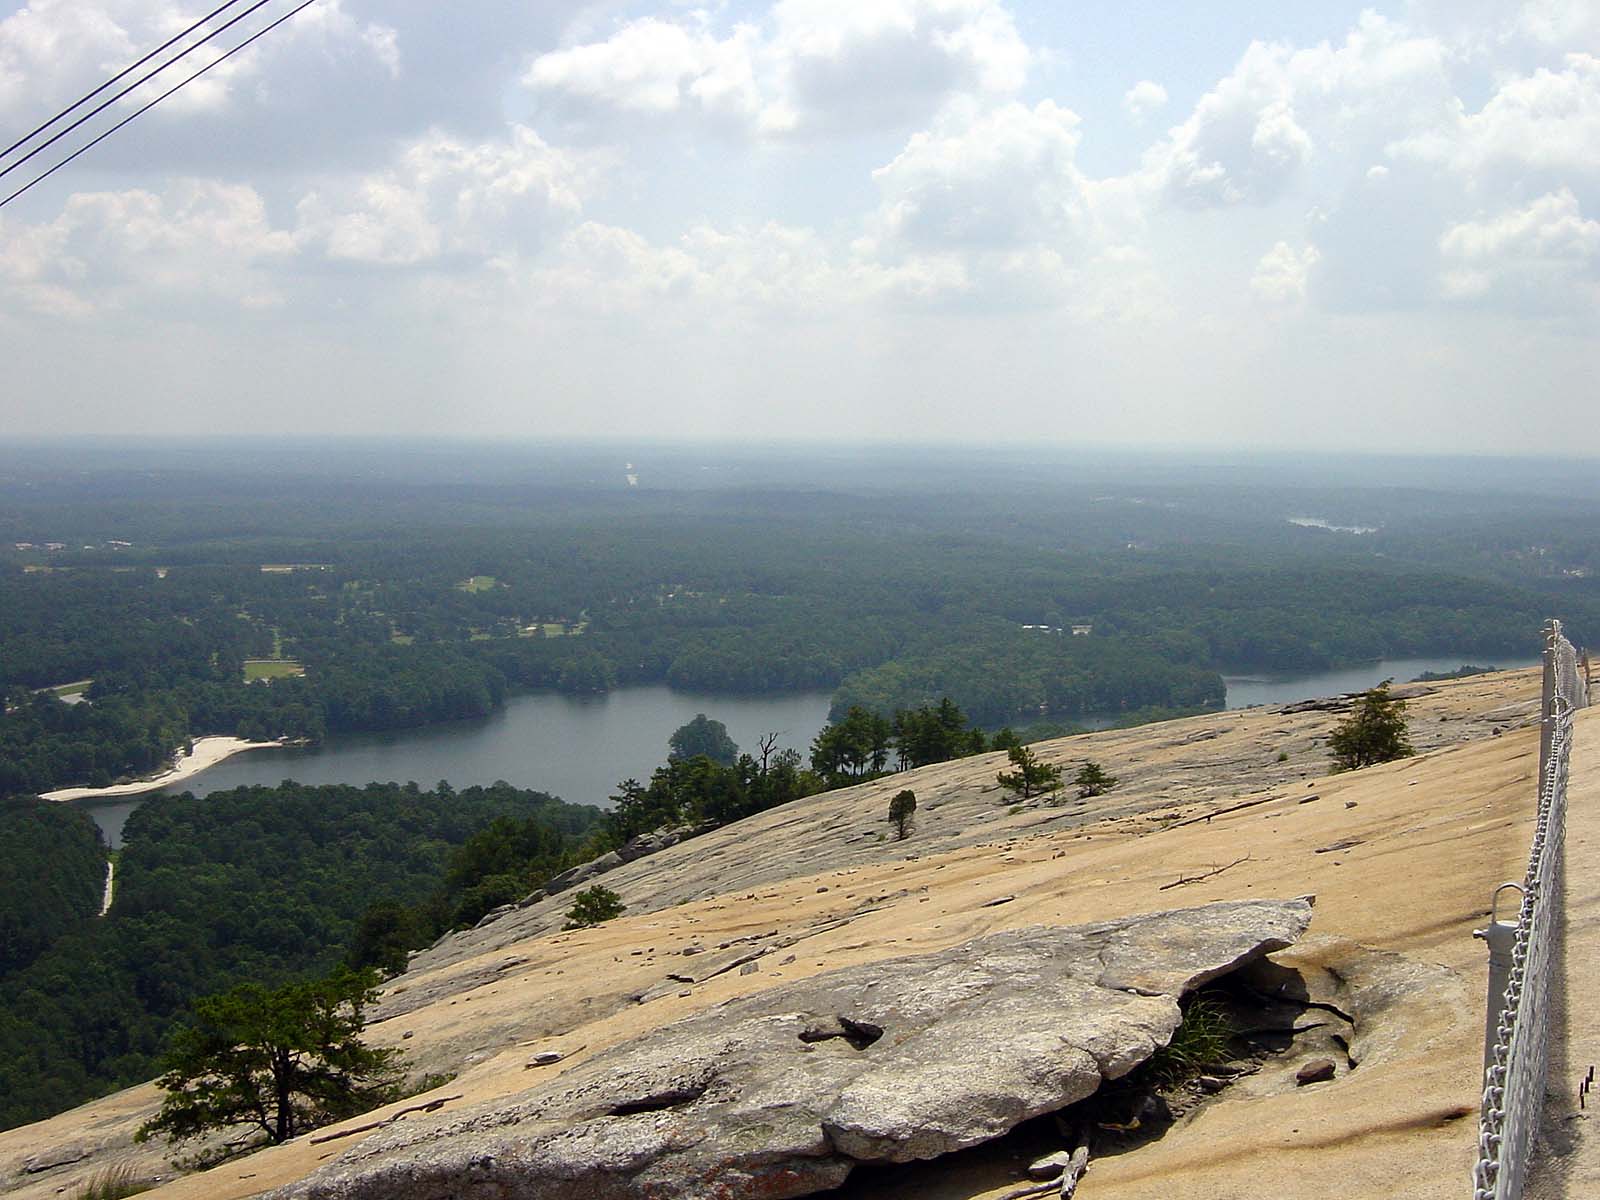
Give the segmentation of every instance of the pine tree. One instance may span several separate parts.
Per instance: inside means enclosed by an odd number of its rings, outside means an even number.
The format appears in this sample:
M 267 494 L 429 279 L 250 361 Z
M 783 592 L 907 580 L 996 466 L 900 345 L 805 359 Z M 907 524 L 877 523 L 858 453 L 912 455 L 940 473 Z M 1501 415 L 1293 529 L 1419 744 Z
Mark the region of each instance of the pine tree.
M 1073 782 L 1078 789 L 1079 799 L 1101 795 L 1113 788 L 1118 781 L 1116 777 L 1109 775 L 1097 762 L 1089 761 L 1074 775 Z
M 220 1129 L 254 1128 L 275 1145 L 309 1129 L 366 1111 L 392 1098 L 398 1070 L 398 1050 L 369 1048 L 360 1040 L 366 1007 L 377 999 L 377 974 L 370 971 L 342 971 L 321 980 L 289 983 L 274 990 L 250 983 L 195 1002 L 193 1023 L 174 1036 L 159 1085 L 168 1093 L 159 1114 L 139 1129 L 140 1142 L 157 1133 L 176 1143 Z
M 621 915 L 625 909 L 625 904 L 616 892 L 602 885 L 595 885 L 575 894 L 573 902 L 566 915 L 565 930 L 591 927 Z
M 1001 771 L 996 778 L 1003 788 L 1015 794 L 1018 799 L 1025 801 L 1038 794 L 1055 791 L 1061 786 L 1062 768 L 1040 762 L 1027 746 L 1015 746 L 1008 751 L 1008 758 L 1015 769 L 1011 771 Z
M 915 794 L 912 790 L 906 789 L 894 796 L 889 807 L 888 820 L 895 827 L 897 840 L 903 840 L 907 837 L 917 805 Z
M 1362 694 L 1349 716 L 1337 725 L 1328 740 L 1330 754 L 1341 769 L 1354 769 L 1410 756 L 1413 752 L 1405 717 L 1406 701 L 1390 696 L 1388 680 Z

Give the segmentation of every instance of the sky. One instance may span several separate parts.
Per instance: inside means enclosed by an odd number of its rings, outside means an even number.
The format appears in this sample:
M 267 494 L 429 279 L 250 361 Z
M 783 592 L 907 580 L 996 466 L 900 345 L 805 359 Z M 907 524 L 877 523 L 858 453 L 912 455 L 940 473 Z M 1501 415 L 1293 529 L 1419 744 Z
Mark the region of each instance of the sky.
M 0 436 L 250 434 L 954 443 L 1050 444 L 1494 454 L 1600 455 L 1600 0 L 1433 0 L 1086 4 L 1069 0 L 763 0 L 718 4 L 487 0 L 319 0 L 303 13 L 0 212 Z M 211 0 L 0 0 L 0 130 L 19 136 L 211 8 Z M 50 151 L 0 181 L 17 186 Z

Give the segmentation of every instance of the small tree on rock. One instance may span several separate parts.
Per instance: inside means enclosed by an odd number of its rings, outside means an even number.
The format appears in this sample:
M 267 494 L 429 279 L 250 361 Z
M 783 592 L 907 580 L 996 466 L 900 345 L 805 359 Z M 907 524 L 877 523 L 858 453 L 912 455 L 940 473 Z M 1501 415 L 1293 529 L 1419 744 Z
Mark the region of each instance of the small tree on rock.
M 174 1035 L 159 1084 L 168 1094 L 158 1115 L 138 1129 L 140 1142 L 157 1133 L 176 1143 L 214 1131 L 241 1127 L 258 1131 L 267 1143 L 277 1144 L 320 1125 L 361 1113 L 394 1097 L 399 1051 L 368 1048 L 361 1040 L 365 1009 L 377 999 L 377 974 L 371 971 L 342 971 L 322 980 L 291 983 L 273 990 L 252 983 L 195 1002 L 193 1023 Z
M 910 789 L 899 792 L 891 801 L 888 816 L 889 822 L 896 828 L 896 840 L 904 840 L 908 835 L 917 806 L 915 793 Z
M 566 915 L 565 930 L 591 927 L 621 915 L 625 910 L 625 905 L 618 893 L 602 885 L 596 885 L 575 894 L 573 902 Z
M 1392 696 L 1389 691 L 1389 679 L 1361 695 L 1349 716 L 1337 724 L 1328 740 L 1330 753 L 1339 769 L 1355 769 L 1410 756 L 1413 752 L 1405 716 L 1407 701 Z
M 1096 762 L 1089 761 L 1074 775 L 1073 782 L 1078 789 L 1078 795 L 1080 799 L 1101 795 L 1110 790 L 1118 783 L 1117 778 L 1110 775 Z
M 1027 746 L 1014 746 L 1008 752 L 1008 758 L 1015 769 L 1011 771 L 1001 771 L 997 776 L 997 780 L 1003 788 L 1025 801 L 1039 794 L 1056 791 L 1060 786 L 1062 779 L 1062 768 L 1041 762 Z

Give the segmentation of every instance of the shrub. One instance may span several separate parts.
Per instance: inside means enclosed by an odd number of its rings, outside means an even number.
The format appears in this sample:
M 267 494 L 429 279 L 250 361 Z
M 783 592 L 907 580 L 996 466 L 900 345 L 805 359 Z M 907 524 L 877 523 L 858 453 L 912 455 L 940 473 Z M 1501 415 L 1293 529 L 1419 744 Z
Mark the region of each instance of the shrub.
M 1118 781 L 1115 777 L 1111 776 L 1097 763 L 1089 760 L 1074 776 L 1073 783 L 1077 786 L 1079 799 L 1101 795 L 1112 789 Z
M 888 816 L 889 822 L 894 826 L 898 840 L 903 840 L 907 837 L 917 805 L 915 793 L 910 789 L 899 792 L 891 801 Z
M 1392 697 L 1388 690 L 1391 681 L 1387 680 L 1362 695 L 1347 718 L 1337 724 L 1328 739 L 1330 753 L 1339 769 L 1354 769 L 1407 757 L 1413 753 L 1405 716 L 1407 706 L 1404 700 Z
M 625 910 L 625 904 L 616 892 L 602 885 L 595 885 L 576 894 L 566 916 L 565 928 L 569 930 L 591 927 L 621 915 Z
M 1021 800 L 1025 801 L 1038 794 L 1052 792 L 1059 788 L 1062 775 L 1062 768 L 1041 762 L 1027 746 L 1015 746 L 1008 751 L 1008 758 L 1015 770 L 998 772 L 997 782 L 1008 791 L 1013 793 Z

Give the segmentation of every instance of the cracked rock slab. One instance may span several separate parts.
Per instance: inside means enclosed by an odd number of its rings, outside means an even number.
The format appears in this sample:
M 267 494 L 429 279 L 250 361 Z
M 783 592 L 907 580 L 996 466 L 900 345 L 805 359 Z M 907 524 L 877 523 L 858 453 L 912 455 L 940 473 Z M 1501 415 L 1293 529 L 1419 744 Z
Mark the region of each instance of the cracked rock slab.
M 856 1165 L 933 1158 L 999 1137 L 1024 1120 L 1065 1107 L 1135 1068 L 1168 1041 L 1181 1016 L 1178 1000 L 1183 994 L 1300 938 L 1310 922 L 1311 900 L 1226 902 L 1077 927 L 1032 927 L 990 935 L 939 952 L 844 968 L 730 1001 L 605 1051 L 535 1088 L 442 1118 L 416 1120 L 382 1130 L 298 1184 L 271 1194 L 277 1200 L 779 1200 L 836 1188 Z

